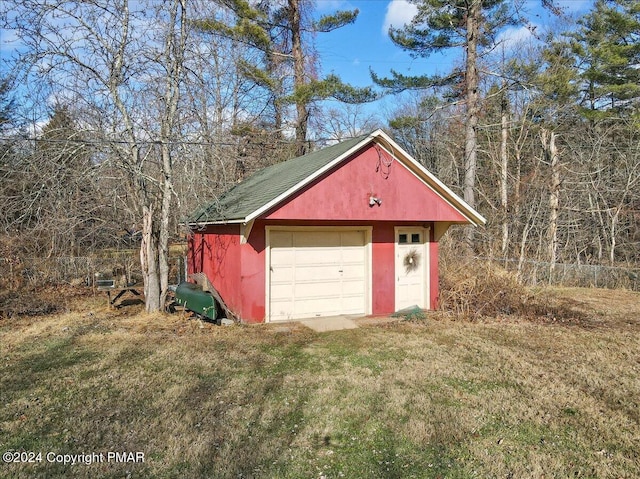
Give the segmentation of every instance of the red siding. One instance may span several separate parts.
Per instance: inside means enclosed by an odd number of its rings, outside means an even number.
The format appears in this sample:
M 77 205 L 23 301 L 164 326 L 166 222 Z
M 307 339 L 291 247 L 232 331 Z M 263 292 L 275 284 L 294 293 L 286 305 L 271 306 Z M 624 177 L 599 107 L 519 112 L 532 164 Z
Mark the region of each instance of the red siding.
M 189 273 L 200 272 L 205 273 L 225 302 L 235 312 L 241 313 L 241 292 L 238 286 L 238 280 L 240 276 L 240 256 L 239 225 L 216 225 L 208 227 L 204 232 L 195 232 L 192 239 L 193 247 L 190 252 L 189 259 Z
M 265 233 L 263 223 L 251 231 L 249 242 L 245 244 L 240 244 L 240 225 L 211 225 L 203 232 L 195 232 L 190 241 L 189 264 L 189 273 L 204 272 L 230 309 L 247 322 L 263 322 L 265 315 L 265 278 L 264 263 Z
M 397 160 L 390 161 L 390 156 L 382 150 L 372 145 L 343 164 L 337 169 L 315 181 L 274 210 L 267 214 L 266 219 L 346 220 L 383 221 L 411 221 L 416 222 L 433 221 L 468 222 L 463 216 Z M 381 205 L 369 206 L 369 199 L 372 195 L 383 200 Z
M 389 314 L 395 311 L 395 233 L 394 228 L 395 224 L 391 223 L 379 223 L 374 225 L 372 235 L 372 314 L 377 315 Z
M 265 295 L 266 291 L 265 266 L 265 227 L 263 222 L 256 221 L 250 233 L 249 239 L 247 243 L 242 245 L 241 257 L 242 265 L 239 288 L 242 292 L 241 317 L 248 323 L 263 322 L 265 318 Z

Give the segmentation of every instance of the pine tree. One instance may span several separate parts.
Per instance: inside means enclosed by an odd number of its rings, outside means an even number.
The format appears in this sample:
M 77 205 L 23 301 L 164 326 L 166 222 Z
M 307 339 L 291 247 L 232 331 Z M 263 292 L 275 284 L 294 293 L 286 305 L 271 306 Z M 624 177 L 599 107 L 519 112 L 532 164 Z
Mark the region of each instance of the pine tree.
M 274 119 L 274 130 L 283 131 L 284 108 L 291 103 L 295 106 L 296 114 L 293 121 L 298 155 L 307 152 L 307 132 L 310 113 L 309 106 L 315 101 L 330 98 L 349 103 L 359 103 L 376 99 L 370 88 L 355 88 L 342 82 L 338 76 L 330 75 L 322 79 L 318 78 L 309 34 L 327 33 L 352 23 L 357 19 L 358 10 L 337 12 L 322 17 L 316 21 L 310 21 L 312 4 L 305 0 L 288 0 L 278 3 L 265 1 L 254 4 L 246 0 L 230 0 L 225 3 L 235 17 L 235 24 L 230 26 L 225 22 L 213 19 L 202 20 L 195 23 L 201 30 L 221 33 L 231 38 L 249 45 L 263 54 L 262 65 L 245 61 L 240 64 L 240 71 L 269 92 Z
M 0 132 L 4 130 L 4 128 L 9 126 L 12 117 L 14 106 L 14 100 L 11 94 L 11 86 L 8 79 L 0 77 Z
M 594 119 L 639 112 L 640 85 L 640 5 L 637 1 L 623 0 L 598 0 L 592 12 L 580 20 L 578 31 L 569 35 L 573 52 L 576 56 L 576 64 L 582 81 L 580 106 L 587 117 Z
M 391 28 L 389 33 L 393 42 L 416 57 L 427 57 L 435 53 L 447 51 L 451 49 L 464 49 L 464 68 L 455 68 L 446 76 L 406 76 L 392 70 L 392 78 L 381 78 L 373 72 L 372 75 L 375 83 L 392 91 L 401 91 L 407 89 L 421 89 L 433 87 L 454 87 L 454 100 L 462 99 L 466 106 L 465 119 L 464 168 L 463 192 L 465 201 L 475 208 L 475 184 L 478 152 L 477 131 L 480 105 L 479 88 L 480 79 L 479 68 L 480 60 L 486 48 L 494 44 L 497 32 L 504 26 L 516 23 L 518 19 L 514 9 L 515 3 L 503 0 L 412 0 L 418 6 L 418 12 L 411 23 L 403 28 Z

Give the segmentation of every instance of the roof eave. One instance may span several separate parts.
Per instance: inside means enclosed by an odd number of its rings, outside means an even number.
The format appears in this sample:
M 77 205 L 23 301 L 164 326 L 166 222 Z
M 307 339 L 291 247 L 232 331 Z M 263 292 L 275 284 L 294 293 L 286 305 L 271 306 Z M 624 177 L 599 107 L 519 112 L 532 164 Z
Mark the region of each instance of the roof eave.
M 249 221 L 245 218 L 239 218 L 235 219 L 225 219 L 212 221 L 192 222 L 188 222 L 184 224 L 192 229 L 196 228 L 200 228 L 212 225 L 238 224 L 245 224 Z
M 461 214 L 469 223 L 475 226 L 480 226 L 486 224 L 487 220 L 479 213 L 418 162 L 382 130 L 378 129 L 363 139 L 351 148 L 337 157 L 315 172 L 302 180 L 259 208 L 250 213 L 246 217 L 211 221 L 187 223 L 191 227 L 198 227 L 221 224 L 246 224 L 262 215 L 304 187 L 323 175 L 328 171 L 372 141 L 379 145 L 394 157 L 400 157 L 407 166 L 442 198 Z M 456 221 L 451 223 L 464 224 L 463 222 Z

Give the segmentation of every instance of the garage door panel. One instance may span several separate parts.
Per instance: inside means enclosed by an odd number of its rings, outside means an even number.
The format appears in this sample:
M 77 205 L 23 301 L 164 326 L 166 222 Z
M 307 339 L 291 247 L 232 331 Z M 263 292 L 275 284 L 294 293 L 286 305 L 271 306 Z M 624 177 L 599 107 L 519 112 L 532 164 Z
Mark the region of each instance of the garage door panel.
M 340 240 L 340 232 L 294 232 L 294 244 L 296 247 L 307 248 L 311 248 L 334 247 Z
M 272 247 L 291 247 L 293 244 L 293 236 L 292 232 L 284 231 L 270 231 L 270 242 Z
M 273 300 L 282 300 L 286 299 L 289 300 L 293 300 L 294 292 L 289 283 L 272 283 L 271 288 L 271 292 L 272 298 L 276 298 Z
M 293 265 L 295 262 L 295 255 L 294 251 L 285 247 L 280 248 L 272 248 L 272 264 L 285 265 Z
M 360 295 L 364 294 L 365 290 L 365 286 L 363 282 L 357 279 L 353 279 L 351 280 L 343 280 L 341 283 L 342 291 L 344 295 L 352 295 L 356 294 Z
M 360 264 L 364 263 L 365 259 L 365 255 L 363 251 L 359 250 L 354 250 L 351 252 L 347 252 L 343 254 L 341 259 L 343 264 Z
M 361 247 L 364 243 L 364 231 L 349 231 L 347 232 L 341 232 L 341 239 L 343 247 L 354 247 L 354 249 L 361 249 Z
M 364 231 L 270 231 L 271 254 L 270 293 L 270 315 L 272 320 L 276 320 L 344 314 L 364 314 L 366 307 L 366 282 L 367 260 Z
M 313 317 L 328 316 L 332 316 L 340 314 L 340 309 L 336 308 L 334 303 L 328 307 L 327 300 L 324 298 L 312 298 L 298 304 L 295 313 L 292 317 L 297 318 Z
M 341 280 L 344 282 L 355 281 L 362 283 L 362 277 L 355 268 L 351 269 L 347 268 L 345 268 L 344 272 L 341 276 Z
M 362 264 L 346 264 L 341 266 L 339 273 L 343 280 L 354 280 L 352 279 L 362 280 L 363 278 L 362 272 L 363 266 Z
M 272 320 L 288 320 L 293 319 L 291 315 L 290 308 L 290 301 L 272 301 L 271 306 L 271 316 Z
M 342 256 L 343 260 L 352 262 L 363 261 L 365 258 L 365 254 L 364 250 L 360 247 L 361 248 L 353 247 L 342 247 Z
M 296 247 L 295 256 L 295 261 L 296 265 L 332 264 L 336 265 L 341 264 L 342 256 L 339 250 L 337 251 L 330 247 L 320 248 L 312 248 Z
M 307 282 L 321 282 L 325 280 L 339 280 L 340 278 L 339 265 L 319 266 L 315 265 L 312 267 L 297 266 L 295 270 L 295 278 L 296 282 L 300 281 Z
M 313 283 L 311 282 L 297 282 L 293 288 L 294 296 L 297 301 L 302 301 L 311 298 L 323 298 L 330 299 L 335 297 L 341 286 L 340 280 L 328 281 L 322 281 Z
M 350 307 L 345 307 L 338 313 L 333 314 L 335 315 L 353 315 L 362 314 L 362 312 L 360 308 L 353 306 L 355 307 L 348 308 Z
M 289 264 L 281 263 L 271 267 L 271 280 L 278 279 L 283 279 L 289 281 L 292 276 L 295 273 L 296 269 L 293 263 Z

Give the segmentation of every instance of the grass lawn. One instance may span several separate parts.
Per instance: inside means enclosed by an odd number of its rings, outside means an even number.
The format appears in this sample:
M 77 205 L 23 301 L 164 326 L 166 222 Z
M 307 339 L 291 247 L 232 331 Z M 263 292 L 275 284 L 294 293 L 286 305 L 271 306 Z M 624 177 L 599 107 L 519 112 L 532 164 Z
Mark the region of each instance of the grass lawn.
M 481 322 L 456 321 L 437 313 L 420 320 L 379 323 L 353 330 L 317 333 L 296 324 L 288 329 L 269 325 L 219 327 L 175 316 L 145 315 L 133 306 L 110 312 L 101 297 L 78 300 L 66 312 L 40 317 L 17 317 L 0 320 L 0 451 L 32 452 L 33 463 L 0 464 L 2 478 L 139 478 L 472 478 L 640 478 L 640 293 L 587 289 L 557 289 L 546 292 L 576 310 L 576 320 L 494 318 Z M 114 457 L 113 453 L 135 453 Z

